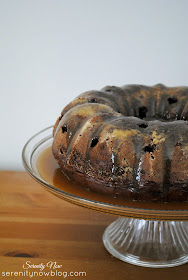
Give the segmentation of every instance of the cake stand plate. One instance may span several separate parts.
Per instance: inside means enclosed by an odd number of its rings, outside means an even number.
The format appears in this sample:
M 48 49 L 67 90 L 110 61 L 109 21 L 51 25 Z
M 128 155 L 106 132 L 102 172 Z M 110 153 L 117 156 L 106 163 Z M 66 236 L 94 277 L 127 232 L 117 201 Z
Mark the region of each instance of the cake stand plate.
M 57 187 L 42 177 L 39 169 L 38 162 L 41 155 L 47 148 L 51 147 L 53 139 L 52 134 L 52 127 L 48 127 L 33 136 L 25 145 L 23 149 L 22 156 L 24 167 L 30 175 L 50 192 L 59 197 L 70 202 L 93 210 L 120 216 L 118 219 L 107 227 L 103 235 L 103 242 L 105 247 L 112 255 L 121 260 L 136 265 L 150 267 L 171 267 L 180 265 L 188 262 L 188 204 L 160 204 L 160 207 L 150 204 L 134 203 L 123 203 L 123 205 L 112 203 L 111 201 L 103 200 L 104 196 L 99 199 L 92 199 L 85 196 L 80 196 L 75 193 L 66 191 Z

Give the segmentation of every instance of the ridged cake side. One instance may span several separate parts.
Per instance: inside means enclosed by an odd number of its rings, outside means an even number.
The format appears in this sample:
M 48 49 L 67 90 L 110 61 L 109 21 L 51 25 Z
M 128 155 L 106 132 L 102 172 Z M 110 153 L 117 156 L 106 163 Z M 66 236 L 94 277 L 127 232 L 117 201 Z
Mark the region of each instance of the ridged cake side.
M 100 91 L 90 91 L 82 94 L 65 107 L 54 128 L 54 141 L 52 147 L 53 153 L 61 168 L 70 178 L 88 188 L 99 192 L 106 193 L 116 196 L 122 196 L 126 199 L 161 201 L 188 201 L 188 87 L 182 87 L 168 88 L 160 84 L 153 87 L 138 85 L 131 85 L 123 87 L 106 87 Z

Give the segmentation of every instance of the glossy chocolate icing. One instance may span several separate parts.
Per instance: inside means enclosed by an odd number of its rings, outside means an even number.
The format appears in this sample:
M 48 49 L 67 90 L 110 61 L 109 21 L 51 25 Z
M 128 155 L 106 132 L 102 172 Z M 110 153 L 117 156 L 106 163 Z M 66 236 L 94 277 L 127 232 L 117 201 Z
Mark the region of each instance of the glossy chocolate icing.
M 52 147 L 53 153 L 60 167 L 71 179 L 92 190 L 131 200 L 152 201 L 188 201 L 188 87 L 169 87 L 159 84 L 152 87 L 140 85 L 130 85 L 122 87 L 106 87 L 100 91 L 89 91 L 80 95 L 64 108 L 54 127 L 54 139 Z

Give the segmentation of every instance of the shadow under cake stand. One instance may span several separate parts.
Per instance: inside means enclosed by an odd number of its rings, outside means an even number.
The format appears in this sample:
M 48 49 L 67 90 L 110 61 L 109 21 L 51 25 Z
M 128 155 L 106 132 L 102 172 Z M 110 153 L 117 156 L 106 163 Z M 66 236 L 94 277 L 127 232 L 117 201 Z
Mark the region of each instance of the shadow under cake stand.
M 105 247 L 112 255 L 121 260 L 136 265 L 155 268 L 164 267 L 171 267 L 181 265 L 188 262 L 188 202 L 181 210 L 181 206 L 176 208 L 172 207 L 167 209 L 165 205 L 159 209 L 155 208 L 141 207 L 134 207 L 129 205 L 118 205 L 102 201 L 93 200 L 89 198 L 70 193 L 56 187 L 51 183 L 42 178 L 37 164 L 41 154 L 48 148 L 51 147 L 53 139 L 52 134 L 52 127 L 48 127 L 35 135 L 26 143 L 23 149 L 22 156 L 24 166 L 30 175 L 50 192 L 59 197 L 70 202 L 96 211 L 103 212 L 119 216 L 119 218 L 109 225 L 106 229 L 103 235 L 103 242 Z

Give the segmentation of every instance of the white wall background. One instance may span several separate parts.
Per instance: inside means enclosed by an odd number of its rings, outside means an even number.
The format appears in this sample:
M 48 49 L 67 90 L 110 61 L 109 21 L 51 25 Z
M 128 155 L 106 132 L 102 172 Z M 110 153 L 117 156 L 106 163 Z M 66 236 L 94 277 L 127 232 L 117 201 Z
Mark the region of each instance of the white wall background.
M 0 169 L 7 170 L 22 170 L 21 153 L 23 145 L 31 136 L 40 130 L 54 123 L 63 107 L 81 92 L 91 89 L 99 89 L 106 85 L 120 85 L 132 83 L 139 83 L 152 85 L 160 82 L 170 86 L 183 85 L 188 85 L 188 0 L 178 0 L 46 0 L 0 0 L 0 149 Z

